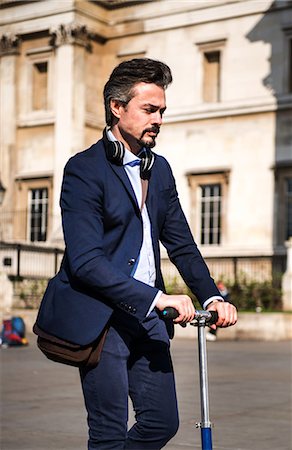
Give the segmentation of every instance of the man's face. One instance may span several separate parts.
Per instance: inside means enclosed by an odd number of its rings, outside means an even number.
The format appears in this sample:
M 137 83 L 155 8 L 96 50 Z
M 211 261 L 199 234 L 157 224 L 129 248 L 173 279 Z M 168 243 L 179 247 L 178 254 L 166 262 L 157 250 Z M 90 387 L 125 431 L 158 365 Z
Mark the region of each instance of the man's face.
M 117 131 L 120 136 L 115 136 L 122 140 L 133 152 L 137 152 L 143 146 L 151 148 L 156 144 L 155 140 L 159 132 L 160 127 L 162 123 L 162 116 L 166 108 L 165 99 L 165 94 L 164 89 L 154 84 L 140 82 L 134 88 L 134 95 L 127 105 L 116 104 L 115 116 L 118 118 Z

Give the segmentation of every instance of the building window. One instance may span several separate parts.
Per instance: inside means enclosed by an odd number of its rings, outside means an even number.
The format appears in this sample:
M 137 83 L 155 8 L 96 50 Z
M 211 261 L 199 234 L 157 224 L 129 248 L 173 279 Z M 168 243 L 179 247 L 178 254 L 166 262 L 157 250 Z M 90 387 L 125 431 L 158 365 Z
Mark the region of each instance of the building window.
M 52 218 L 53 180 L 52 176 L 48 175 L 37 178 L 20 178 L 16 179 L 15 192 L 15 208 L 13 212 L 13 239 L 17 241 L 38 243 L 50 240 L 50 234 Z
M 48 212 L 48 188 L 40 188 L 38 189 L 33 189 L 29 190 L 28 213 L 28 221 L 29 241 L 34 242 L 47 241 Z
M 201 241 L 200 239 L 202 245 L 219 245 L 221 241 L 221 184 L 208 184 L 200 186 L 201 190 Z
M 33 73 L 32 82 L 32 106 L 33 110 L 48 110 L 48 64 L 47 60 L 42 62 L 37 62 L 33 64 L 32 69 Z
M 220 102 L 220 51 L 212 51 L 210 52 L 205 52 L 203 55 L 203 102 Z
M 196 43 L 198 49 L 201 56 L 201 68 L 200 72 L 202 91 L 201 97 L 203 102 L 208 103 L 216 103 L 222 101 L 222 73 L 224 52 L 224 48 L 226 44 L 226 38 L 221 38 L 223 39 L 213 41 Z
M 292 238 L 292 177 L 285 180 L 286 182 L 286 209 L 287 213 L 286 214 L 286 240 L 288 240 L 291 236 Z
M 18 89 L 19 107 L 19 114 L 20 124 L 25 126 L 28 119 L 30 125 L 34 123 L 37 124 L 40 119 L 43 123 L 44 119 L 50 120 L 50 124 L 53 118 L 54 106 L 54 63 L 55 59 L 51 47 L 40 47 L 36 48 L 30 48 L 26 50 L 24 57 L 20 60 Z
M 228 192 L 230 170 L 226 168 L 227 169 L 208 170 L 196 173 L 193 172 L 187 175 L 190 188 L 191 202 L 191 218 L 190 216 L 191 227 L 196 240 L 200 245 L 209 246 L 218 246 L 226 243 L 227 239 L 227 214 Z
M 289 93 L 292 93 L 292 39 L 291 37 L 288 41 L 288 62 L 289 66 L 288 71 L 288 87 Z
M 283 53 L 284 53 L 282 58 L 284 75 L 283 80 L 283 87 L 284 93 L 292 94 L 292 30 L 291 26 L 283 29 L 284 37 L 284 44 Z
M 277 164 L 275 168 L 275 189 L 275 211 L 276 231 L 277 229 L 276 237 L 276 241 L 277 245 L 283 246 L 285 241 L 289 239 L 292 235 L 292 166 L 290 161 L 283 161 Z

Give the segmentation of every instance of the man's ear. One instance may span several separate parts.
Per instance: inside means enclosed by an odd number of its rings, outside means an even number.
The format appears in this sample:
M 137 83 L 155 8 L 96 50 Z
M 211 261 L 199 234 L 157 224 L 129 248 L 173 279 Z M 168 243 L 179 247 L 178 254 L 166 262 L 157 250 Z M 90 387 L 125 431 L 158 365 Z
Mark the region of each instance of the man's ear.
M 113 99 L 110 102 L 110 108 L 113 115 L 118 119 L 120 119 L 121 112 L 121 108 L 123 108 L 123 106 L 121 102 L 117 100 Z

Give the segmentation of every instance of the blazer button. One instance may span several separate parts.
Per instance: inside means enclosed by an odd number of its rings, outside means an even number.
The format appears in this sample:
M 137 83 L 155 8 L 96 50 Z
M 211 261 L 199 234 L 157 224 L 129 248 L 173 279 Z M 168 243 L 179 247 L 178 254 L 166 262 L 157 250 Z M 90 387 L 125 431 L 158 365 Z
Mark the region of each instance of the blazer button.
M 135 264 L 136 260 L 133 258 L 131 258 L 130 260 L 129 258 L 128 265 L 133 266 Z

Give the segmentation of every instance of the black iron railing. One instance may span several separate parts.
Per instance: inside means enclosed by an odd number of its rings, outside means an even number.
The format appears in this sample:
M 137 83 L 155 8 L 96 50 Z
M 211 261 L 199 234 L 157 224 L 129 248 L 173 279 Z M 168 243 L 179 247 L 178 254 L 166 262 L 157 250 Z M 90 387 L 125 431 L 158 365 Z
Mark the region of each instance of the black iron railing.
M 28 244 L 0 242 L 0 270 L 11 277 L 22 278 L 51 278 L 59 269 L 62 259 L 64 251 L 60 248 Z M 286 270 L 286 255 L 260 256 L 252 256 L 214 257 L 207 257 L 205 259 L 212 275 L 216 280 L 221 279 L 232 282 L 251 281 L 272 281 L 276 277 L 280 278 Z M 162 272 L 167 282 L 177 278 L 179 283 L 180 277 L 176 269 L 170 261 L 166 258 L 162 260 Z
M 56 274 L 59 269 L 64 252 L 61 248 L 15 243 L 10 243 L 0 242 L 0 270 L 10 276 L 18 279 L 25 278 L 50 278 Z

